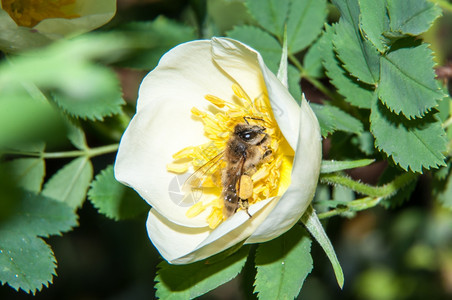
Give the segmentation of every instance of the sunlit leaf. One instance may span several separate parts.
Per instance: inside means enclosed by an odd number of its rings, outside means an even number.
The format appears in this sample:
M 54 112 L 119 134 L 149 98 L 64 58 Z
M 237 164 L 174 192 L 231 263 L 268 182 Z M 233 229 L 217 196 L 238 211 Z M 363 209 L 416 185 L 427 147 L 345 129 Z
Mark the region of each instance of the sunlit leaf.
M 123 67 L 144 70 L 151 70 L 156 66 L 162 55 L 170 49 L 179 44 L 196 39 L 194 28 L 174 21 L 163 16 L 159 16 L 154 20 L 150 22 L 132 22 L 120 27 L 118 31 L 126 36 L 129 40 L 129 52 L 117 63 Z
M 371 123 L 371 131 L 375 138 L 375 144 L 377 148 L 384 152 L 394 160 L 394 162 L 405 170 L 411 169 L 414 172 L 422 172 L 423 168 L 427 169 L 436 168 L 444 164 L 444 157 L 443 152 L 446 148 L 445 133 L 440 124 L 432 114 L 430 114 L 422 119 L 408 120 L 401 116 L 397 116 L 384 107 L 379 101 L 376 101 L 372 108 L 370 119 Z
M 303 68 L 305 73 L 311 77 L 318 78 L 322 77 L 324 70 L 322 63 L 323 58 L 326 54 L 325 53 L 327 49 L 323 49 L 321 42 L 321 37 L 307 50 L 307 52 L 303 59 Z M 322 37 L 325 38 L 325 34 L 323 34 Z
M 113 166 L 111 165 L 99 173 L 94 180 L 88 193 L 88 198 L 99 211 L 101 213 L 110 218 L 116 219 L 116 220 L 129 218 L 145 212 L 149 210 L 149 207 L 144 200 L 140 197 L 131 189 L 121 184 L 115 180 L 114 175 Z
M 321 129 L 322 136 L 326 137 L 329 134 L 337 130 L 355 133 L 359 133 L 363 131 L 363 126 L 361 122 L 357 119 L 336 107 L 329 105 L 322 105 L 313 103 L 309 104 L 317 116 Z
M 12 215 L 7 219 L 0 223 L 0 282 L 3 284 L 7 283 L 13 288 L 35 293 L 36 290 L 40 290 L 43 285 L 47 286 L 49 282 L 52 282 L 52 277 L 55 273 L 56 262 L 51 249 L 43 240 L 36 236 L 46 237 L 64 232 L 69 230 L 77 224 L 77 217 L 75 213 L 68 205 L 25 191 L 20 199 L 20 204 Z
M 332 40 L 334 35 L 335 25 L 331 27 L 326 24 L 326 30 L 319 43 L 324 50 L 325 55 L 323 57 L 323 64 L 326 70 L 327 75 L 330 79 L 331 83 L 337 88 L 339 93 L 344 96 L 346 101 L 353 105 L 363 108 L 370 108 L 373 96 L 373 91 L 369 89 L 355 79 L 348 75 L 339 62 L 333 49 L 333 45 Z
M 302 50 L 311 44 L 321 32 L 324 23 L 327 16 L 326 1 L 322 0 L 310 1 L 312 0 L 293 0 L 291 4 L 287 21 L 288 49 L 289 53 L 296 53 Z
M 11 231 L 0 230 L 0 282 L 3 284 L 7 283 L 8 285 L 17 290 L 21 289 L 28 293 L 30 292 L 34 293 L 42 289 L 43 285 L 48 286 L 56 272 L 56 261 L 52 251 L 48 245 L 40 238 L 32 236 L 18 236 L 17 232 Z
M 387 0 L 387 5 L 390 18 L 390 26 L 392 31 L 398 32 L 411 35 L 418 35 L 428 30 L 436 18 L 438 18 L 441 14 L 441 8 L 430 1 L 426 0 L 412 0 L 408 1 L 392 0 Z
M 323 249 L 327 255 L 333 267 L 336 277 L 337 282 L 340 288 L 342 288 L 344 284 L 344 277 L 343 272 L 333 247 L 328 237 L 325 232 L 321 223 L 311 205 L 306 211 L 302 218 L 302 221 L 305 225 L 311 235 L 313 236 Z
M 283 34 L 284 27 L 289 9 L 291 0 L 247 0 L 245 3 L 249 10 L 251 14 L 260 25 L 267 30 L 277 36 L 282 38 Z
M 377 49 L 368 41 L 363 39 L 359 31 L 352 25 L 346 22 L 345 23 L 342 18 L 335 28 L 336 33 L 333 39 L 334 47 L 335 51 L 338 53 L 338 57 L 343 63 L 344 68 L 352 75 L 359 80 L 369 84 L 376 84 L 378 81 L 380 76 L 379 55 Z
M 93 171 L 91 163 L 89 159 L 85 157 L 79 157 L 63 167 L 55 174 L 46 183 L 42 192 L 42 195 L 54 199 L 58 201 L 67 203 L 71 207 L 76 208 L 81 206 L 86 197 L 86 193 L 93 175 Z
M 171 265 L 165 262 L 159 263 L 156 280 L 156 296 L 161 299 L 167 299 L 171 300 L 176 299 L 192 299 L 201 295 L 229 281 L 238 275 L 245 264 L 249 248 L 243 246 L 240 250 L 222 260 L 211 263 L 207 260 L 205 260 L 186 265 Z
M 415 47 L 400 48 L 386 55 L 381 57 L 381 76 L 380 83 L 377 90 L 380 98 L 384 104 L 397 114 L 401 113 L 410 118 L 422 116 L 433 107 L 436 106 L 438 101 L 444 97 L 444 95 L 435 80 L 435 76 L 433 68 L 434 64 L 431 51 L 426 44 Z
M 347 161 L 322 160 L 321 169 L 321 174 L 336 172 L 344 170 L 362 167 L 369 165 L 375 161 L 374 159 L 363 159 L 359 160 Z
M 361 11 L 360 22 L 361 27 L 364 32 L 365 36 L 380 52 L 384 52 L 388 48 L 387 44 L 388 42 L 383 35 L 385 31 L 389 30 L 389 18 L 387 14 L 386 7 L 386 1 L 374 0 L 359 0 L 360 10 Z
M 297 297 L 306 278 L 313 268 L 313 261 L 310 253 L 311 249 L 311 241 L 304 230 L 299 226 L 294 226 L 291 230 L 279 237 L 271 241 L 259 245 L 256 254 L 255 262 L 257 269 L 254 292 L 258 294 L 258 299 L 293 299 Z
M 277 72 L 281 56 L 282 48 L 279 42 L 273 37 L 268 33 L 259 28 L 252 26 L 247 26 L 237 26 L 232 30 L 227 32 L 227 36 L 245 43 L 260 52 L 266 64 L 272 72 L 276 73 Z
M 45 172 L 45 164 L 43 158 L 20 158 L 4 163 L 3 166 L 5 168 L 16 184 L 16 187 L 22 188 L 29 191 L 38 192 L 41 190 L 41 186 L 44 178 Z

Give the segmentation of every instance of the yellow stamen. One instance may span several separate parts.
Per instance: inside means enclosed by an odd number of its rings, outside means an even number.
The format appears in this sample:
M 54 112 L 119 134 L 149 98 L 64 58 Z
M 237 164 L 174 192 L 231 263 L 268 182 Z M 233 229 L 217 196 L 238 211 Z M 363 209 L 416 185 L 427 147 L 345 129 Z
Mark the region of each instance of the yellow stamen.
M 239 85 L 234 83 L 232 86 L 232 89 L 235 95 L 241 99 L 244 99 L 248 101 L 249 102 L 251 102 L 251 100 L 250 98 L 244 90 Z
M 215 96 L 211 95 L 206 95 L 205 98 L 207 100 L 216 106 L 220 108 L 223 108 L 225 105 L 225 101 Z
M 205 208 L 202 202 L 198 202 L 192 206 L 187 210 L 186 215 L 187 217 L 192 218 L 198 215 L 205 210 Z
M 80 17 L 80 15 L 76 14 L 72 11 L 76 0 L 1 0 L 3 10 L 5 10 L 16 23 L 17 25 L 27 27 L 33 27 L 43 20 L 53 18 L 60 18 L 71 19 Z
M 173 159 L 177 160 L 180 159 L 188 157 L 193 154 L 194 150 L 193 147 L 190 146 L 183 149 L 174 154 L 173 155 Z
M 179 174 L 187 172 L 189 167 L 189 163 L 184 163 L 180 164 L 174 163 L 169 163 L 171 164 L 167 164 L 167 170 L 171 172 L 177 173 Z

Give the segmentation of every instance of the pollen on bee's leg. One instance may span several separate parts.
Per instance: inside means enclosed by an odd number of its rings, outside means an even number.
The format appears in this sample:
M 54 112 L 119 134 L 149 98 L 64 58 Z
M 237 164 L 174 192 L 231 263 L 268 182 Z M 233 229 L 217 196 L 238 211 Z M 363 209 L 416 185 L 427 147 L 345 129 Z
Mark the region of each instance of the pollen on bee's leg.
M 197 203 L 193 205 L 186 211 L 186 215 L 188 218 L 192 218 L 195 217 L 205 210 L 205 207 L 202 202 L 197 202 Z
M 242 175 L 240 179 L 239 193 L 239 197 L 242 199 L 247 199 L 253 196 L 253 182 L 250 176 L 248 175 Z

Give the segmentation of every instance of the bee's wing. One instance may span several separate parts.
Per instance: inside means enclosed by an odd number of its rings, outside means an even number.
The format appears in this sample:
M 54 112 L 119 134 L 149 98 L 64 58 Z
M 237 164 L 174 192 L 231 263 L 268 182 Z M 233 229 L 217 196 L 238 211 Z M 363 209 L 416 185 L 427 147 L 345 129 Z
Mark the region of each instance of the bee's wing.
M 194 204 L 199 200 L 202 193 L 202 187 L 205 181 L 208 179 L 209 175 L 213 174 L 220 165 L 224 154 L 224 150 L 211 159 L 206 163 L 195 171 L 184 183 L 181 190 L 185 194 L 182 202 Z

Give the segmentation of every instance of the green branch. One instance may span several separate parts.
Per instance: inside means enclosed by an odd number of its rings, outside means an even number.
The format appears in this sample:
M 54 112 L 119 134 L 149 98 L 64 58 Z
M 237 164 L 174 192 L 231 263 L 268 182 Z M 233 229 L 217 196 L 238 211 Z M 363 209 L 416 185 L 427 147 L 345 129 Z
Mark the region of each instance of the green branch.
M 321 82 L 314 78 L 308 75 L 305 71 L 299 60 L 292 54 L 289 54 L 289 59 L 300 72 L 301 76 L 299 77 L 304 78 L 308 81 L 316 88 L 331 99 L 337 99 L 336 95 L 333 93 L 321 83 Z
M 332 210 L 323 213 L 319 213 L 318 216 L 319 219 L 327 218 L 345 213 L 352 211 L 359 211 L 371 208 L 379 204 L 380 202 L 383 198 L 381 197 L 374 198 L 372 197 L 367 197 L 363 198 L 348 202 L 345 206 L 341 207 L 338 207 Z
M 389 197 L 400 189 L 408 184 L 413 181 L 417 176 L 413 173 L 407 172 L 397 177 L 391 182 L 384 185 L 375 187 L 359 182 L 355 181 L 347 176 L 341 175 L 337 173 L 323 174 L 320 177 L 321 182 L 329 184 L 334 185 L 338 184 L 346 187 L 358 193 L 372 197 Z
M 94 148 L 90 148 L 83 150 L 66 151 L 58 152 L 38 152 L 16 151 L 9 151 L 2 154 L 5 154 L 15 155 L 26 156 L 39 157 L 44 159 L 67 158 L 85 156 L 89 158 L 115 152 L 118 148 L 120 144 L 113 144 Z

